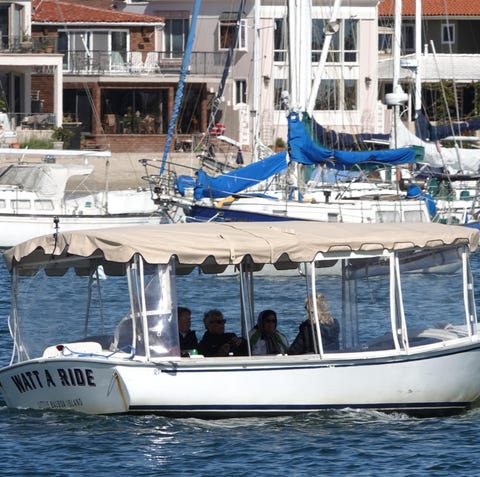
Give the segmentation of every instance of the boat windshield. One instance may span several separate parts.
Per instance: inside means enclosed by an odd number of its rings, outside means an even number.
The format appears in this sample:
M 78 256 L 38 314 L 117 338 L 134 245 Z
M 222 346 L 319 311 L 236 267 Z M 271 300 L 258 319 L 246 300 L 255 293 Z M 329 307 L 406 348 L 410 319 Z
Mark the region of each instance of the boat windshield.
M 159 265 L 144 267 L 143 261 L 137 257 L 128 274 L 131 299 L 131 310 L 123 319 L 115 331 L 114 349 L 123 349 L 131 347 L 134 354 L 143 355 L 150 357 L 177 356 L 180 354 L 175 288 L 173 284 L 175 277 L 174 267 L 170 265 Z M 148 332 L 144 333 L 145 328 Z
M 353 353 L 406 353 L 424 346 L 443 346 L 445 342 L 472 336 L 477 330 L 472 274 L 468 264 L 468 252 L 464 246 L 440 249 L 441 253 L 419 250 L 368 257 L 368 253 L 319 258 L 314 263 L 300 269 L 278 270 L 271 266 L 248 273 L 248 280 L 238 280 L 239 272 L 235 268 L 220 275 L 195 272 L 177 276 L 173 262 L 165 265 L 148 265 L 137 256 L 126 269 L 113 268 L 104 274 L 93 259 L 82 269 L 78 260 L 65 274 L 40 271 L 33 276 L 14 276 L 16 300 L 12 315 L 15 319 L 10 325 L 15 341 L 13 362 L 44 356 L 48 347 L 64 344 L 67 350 L 76 343 L 93 342 L 101 356 L 143 357 L 147 359 L 180 357 L 177 305 L 191 309 L 191 329 L 196 331 L 200 350 L 202 338 L 209 339 L 209 333 L 223 332 L 231 339 L 233 334 L 249 341 L 243 354 L 256 354 L 260 348 L 267 354 L 290 355 L 309 354 L 334 355 L 339 359 Z M 283 336 L 277 335 L 271 342 L 264 339 L 263 331 L 255 334 L 258 317 L 265 310 L 274 310 L 276 328 Z M 203 318 L 209 310 L 219 310 L 224 318 L 222 327 L 209 330 Z M 304 333 L 304 343 L 300 346 L 294 345 L 300 333 Z M 323 328 L 318 329 L 312 316 L 316 313 Z M 266 342 L 259 347 L 253 335 Z M 93 273 L 81 276 L 90 266 Z M 333 339 L 325 342 L 324 334 Z M 311 301 L 320 294 L 322 299 Z M 271 345 L 272 353 L 266 352 Z

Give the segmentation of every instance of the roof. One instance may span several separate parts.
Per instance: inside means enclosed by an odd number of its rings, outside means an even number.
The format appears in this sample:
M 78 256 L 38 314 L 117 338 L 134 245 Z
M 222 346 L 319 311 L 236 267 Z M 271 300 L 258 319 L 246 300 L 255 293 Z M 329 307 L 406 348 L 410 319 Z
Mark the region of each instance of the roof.
M 5 166 L 0 177 L 0 189 L 13 186 L 20 187 L 25 191 L 30 192 L 36 192 L 40 198 L 63 198 L 68 180 L 72 177 L 90 175 L 94 169 L 93 165 L 87 164 L 51 164 L 43 163 L 10 164 Z
M 130 24 L 135 23 L 144 25 L 152 23 L 157 24 L 164 23 L 164 18 L 148 15 L 121 12 L 114 10 L 54 0 L 34 0 L 32 4 L 32 21 L 34 24 L 43 23 L 64 23 L 73 24 L 77 23 L 90 24 L 96 23 L 109 24 L 114 24 L 118 23 L 125 24 Z
M 450 16 L 480 16 L 480 1 L 476 0 L 422 0 L 422 16 L 439 16 L 443 17 Z M 378 12 L 378 16 L 393 16 L 394 10 L 395 0 L 384 0 L 379 3 Z M 403 0 L 402 5 L 402 14 L 405 16 L 415 16 L 415 0 Z
M 480 81 L 480 55 L 476 54 L 446 54 L 438 53 L 434 55 L 430 53 L 428 54 L 422 54 L 420 58 L 422 75 L 422 82 L 437 82 L 441 80 L 455 80 L 456 83 L 465 83 L 469 84 L 473 81 Z M 378 78 L 392 81 L 394 64 L 393 58 L 386 58 L 379 61 L 378 66 Z M 400 79 L 414 79 L 414 72 L 406 68 L 400 68 Z M 404 55 L 401 60 L 415 60 L 415 55 Z
M 258 264 L 273 263 L 298 263 L 312 261 L 319 253 L 361 251 L 381 253 L 385 250 L 407 250 L 428 247 L 442 247 L 446 245 L 469 244 L 471 251 L 478 247 L 479 231 L 472 228 L 428 223 L 394 224 L 356 224 L 288 221 L 283 223 L 259 222 L 231 223 L 181 223 L 66 232 L 59 233 L 57 243 L 52 234 L 32 239 L 6 251 L 4 257 L 10 270 L 15 262 L 20 262 L 26 274 L 36 270 L 48 262 L 49 268 L 59 267 L 52 272 L 62 274 L 69 265 L 64 263 L 82 257 L 98 257 L 97 265 L 102 264 L 106 270 L 114 264 L 125 264 L 136 254 L 140 254 L 149 264 L 167 264 L 173 256 L 179 265 L 190 266 L 202 265 L 206 270 L 239 263 L 246 258 Z

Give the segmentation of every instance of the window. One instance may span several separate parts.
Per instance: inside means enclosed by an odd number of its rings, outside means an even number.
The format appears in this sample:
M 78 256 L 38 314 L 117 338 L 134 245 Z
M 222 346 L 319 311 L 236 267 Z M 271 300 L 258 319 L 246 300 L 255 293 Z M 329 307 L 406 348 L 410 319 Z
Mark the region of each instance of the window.
M 314 110 L 333 110 L 338 109 L 337 106 L 339 103 L 339 80 L 330 80 L 326 79 L 321 81 L 316 100 Z
M 327 58 L 327 62 L 356 62 L 358 51 L 358 20 L 347 19 L 338 21 L 338 29 L 332 36 Z M 312 61 L 316 62 L 320 61 L 321 54 L 325 39 L 325 31 L 332 30 L 332 26 L 329 25 L 327 20 L 323 19 L 312 19 Z
M 287 59 L 288 40 L 287 39 L 287 23 L 284 18 L 275 19 L 274 40 L 274 61 L 279 62 L 285 62 Z
M 285 106 L 282 101 L 282 94 L 284 91 L 288 91 L 289 85 L 288 86 L 288 81 L 285 79 L 275 79 L 274 82 L 274 106 L 275 110 L 284 110 Z
M 54 209 L 53 202 L 50 200 L 44 199 L 46 200 L 36 200 L 34 201 L 34 205 L 36 210 L 52 210 Z
M 182 58 L 189 32 L 189 19 L 167 19 L 165 23 L 164 35 L 165 41 L 165 49 L 168 58 Z
M 11 204 L 12 209 L 17 210 L 23 209 L 24 210 L 29 209 L 31 208 L 31 204 L 29 200 L 13 200 L 12 199 Z
M 236 80 L 235 83 L 235 104 L 242 103 L 247 103 L 247 94 L 246 87 L 247 89 L 247 84 L 246 80 Z
M 381 53 L 391 53 L 392 51 L 393 37 L 393 30 L 392 30 L 388 28 L 383 28 L 385 29 L 379 29 L 378 44 L 378 51 Z
M 357 62 L 358 42 L 358 20 L 347 19 L 342 21 L 343 31 L 343 39 L 344 61 L 347 62 Z
M 321 81 L 314 108 L 316 110 L 326 110 L 330 111 L 337 110 L 355 110 L 357 107 L 357 80 L 346 80 L 342 81 L 338 80 L 331 80 L 326 79 Z
M 402 54 L 410 53 L 415 51 L 415 24 L 403 24 L 402 27 L 401 44 Z
M 344 99 L 344 105 L 343 110 L 357 110 L 357 80 L 345 80 L 343 85 L 344 87 L 343 95 Z
M 455 25 L 451 24 L 442 24 L 441 27 L 441 33 L 442 37 L 441 40 L 442 44 L 454 44 L 455 42 Z
M 76 30 L 74 31 L 59 31 L 58 48 L 64 55 L 63 66 L 65 70 L 74 71 L 105 70 L 110 70 L 112 53 L 117 52 L 125 62 L 127 57 L 128 30 L 100 30 L 86 31 Z
M 327 20 L 323 19 L 312 19 L 312 62 L 319 62 L 321 57 L 322 48 L 325 41 L 325 30 L 327 27 Z M 328 62 L 340 62 L 340 52 L 339 35 L 338 31 L 332 36 L 328 52 L 327 59 Z
M 235 31 L 237 27 L 237 13 L 231 13 L 227 12 L 220 15 L 219 30 L 219 49 L 229 49 L 232 43 Z M 234 48 L 241 50 L 246 50 L 246 37 L 247 25 L 246 20 L 243 19 L 238 26 L 239 29 L 237 42 Z

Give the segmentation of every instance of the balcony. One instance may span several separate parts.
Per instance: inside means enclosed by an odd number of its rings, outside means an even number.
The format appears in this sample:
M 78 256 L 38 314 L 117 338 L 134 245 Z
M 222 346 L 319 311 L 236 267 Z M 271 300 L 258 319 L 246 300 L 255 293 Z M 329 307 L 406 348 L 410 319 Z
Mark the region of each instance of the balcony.
M 152 52 L 140 51 L 113 51 L 93 50 L 87 53 L 84 49 L 64 51 L 59 49 L 56 40 L 53 38 L 32 36 L 28 38 L 1 36 L 0 54 L 5 53 L 63 54 L 63 74 L 68 75 L 149 75 L 154 74 L 161 75 L 180 75 L 183 58 L 183 52 L 176 52 L 156 51 Z M 189 75 L 216 77 L 221 77 L 227 57 L 227 51 L 219 52 L 192 52 L 190 59 L 190 64 L 188 70 Z
M 151 75 L 166 76 L 170 75 L 177 76 L 181 73 L 182 57 L 172 57 L 171 53 L 161 51 L 149 52 L 134 51 L 130 52 L 118 52 L 92 51 L 89 55 L 84 50 L 64 52 L 63 75 L 110 75 L 114 76 L 135 75 Z M 221 77 L 226 59 L 226 52 L 193 52 L 187 74 L 191 75 L 215 77 Z

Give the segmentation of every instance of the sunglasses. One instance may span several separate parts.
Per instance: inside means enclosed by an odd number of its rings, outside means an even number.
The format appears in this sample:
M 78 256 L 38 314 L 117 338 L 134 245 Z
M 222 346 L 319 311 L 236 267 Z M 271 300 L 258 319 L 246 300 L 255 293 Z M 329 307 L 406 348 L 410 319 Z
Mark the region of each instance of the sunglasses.
M 210 324 L 225 324 L 226 322 L 226 320 L 224 319 L 220 319 L 216 320 L 212 320 L 211 319 Z
M 264 323 L 276 323 L 276 319 L 274 318 L 269 318 L 264 320 L 263 319 Z

